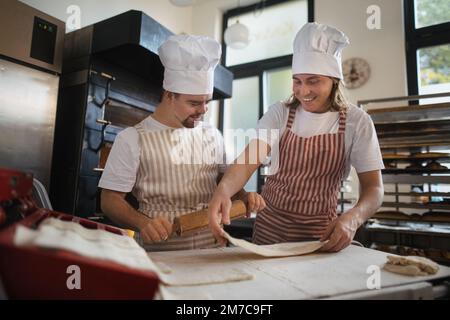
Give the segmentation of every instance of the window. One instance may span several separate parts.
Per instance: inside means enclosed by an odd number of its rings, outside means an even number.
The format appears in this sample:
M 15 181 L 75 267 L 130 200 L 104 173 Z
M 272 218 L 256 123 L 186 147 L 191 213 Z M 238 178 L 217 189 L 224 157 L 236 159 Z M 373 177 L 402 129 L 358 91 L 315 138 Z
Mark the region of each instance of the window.
M 231 163 L 236 157 L 244 151 L 245 147 L 249 142 L 249 139 L 243 140 L 236 129 L 241 129 L 242 132 L 256 127 L 259 116 L 259 78 L 255 76 L 233 80 L 233 98 L 225 100 L 223 121 L 224 131 L 224 138 L 227 157 L 227 163 Z M 251 192 L 257 192 L 257 172 L 250 179 L 244 189 Z
M 443 92 L 450 92 L 450 44 L 443 45 L 422 48 L 417 50 L 418 70 L 419 94 L 429 94 Z M 450 100 L 444 97 L 442 98 L 434 98 L 433 102 L 442 102 Z
M 414 0 L 414 12 L 415 24 L 416 28 L 421 28 L 425 27 L 444 23 L 450 21 L 450 4 L 448 0 Z
M 228 159 L 236 153 L 241 153 L 249 141 L 237 141 L 227 135 L 228 129 L 252 129 L 256 127 L 257 122 L 273 103 L 286 99 L 290 96 L 292 89 L 292 75 L 291 71 L 292 55 L 292 46 L 295 35 L 305 23 L 314 21 L 313 0 L 267 0 L 251 6 L 230 10 L 224 14 L 223 29 L 239 20 L 249 28 L 250 34 L 250 44 L 244 49 L 239 50 L 228 48 L 223 42 L 223 55 L 222 59 L 227 67 L 234 75 L 232 98 L 221 103 L 219 119 L 219 127 L 224 133 Z M 264 180 L 259 169 L 251 178 L 246 186 L 247 191 L 260 191 Z
M 405 16 L 405 27 L 406 47 L 408 78 L 408 90 L 410 95 L 425 94 L 434 94 L 450 92 L 450 6 L 448 0 L 413 0 L 404 2 Z M 437 98 L 427 99 L 421 100 L 421 103 L 433 103 L 446 102 L 450 101 L 450 96 Z
M 227 26 L 231 26 L 238 21 L 249 28 L 250 36 L 250 43 L 245 49 L 237 49 L 227 48 L 226 61 L 226 66 L 232 66 L 255 61 L 292 54 L 292 42 L 297 32 L 307 21 L 307 0 L 299 0 L 281 3 L 267 8 L 265 7 L 253 10 L 248 13 L 238 15 L 228 18 Z
M 275 69 L 269 70 L 264 72 L 264 85 L 263 89 L 264 93 L 264 114 L 271 105 L 279 101 L 285 100 L 291 95 L 292 91 L 292 71 L 291 66 L 287 68 Z

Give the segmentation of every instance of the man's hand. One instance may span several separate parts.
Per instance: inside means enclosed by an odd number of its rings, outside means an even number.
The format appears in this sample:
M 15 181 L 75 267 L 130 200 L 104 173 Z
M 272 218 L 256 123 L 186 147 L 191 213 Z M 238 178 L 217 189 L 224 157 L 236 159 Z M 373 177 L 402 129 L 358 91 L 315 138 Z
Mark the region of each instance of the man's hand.
M 219 244 L 223 246 L 225 245 L 227 241 L 224 237 L 224 232 L 221 226 L 221 223 L 226 224 L 230 224 L 229 214 L 232 204 L 231 199 L 225 195 L 220 193 L 216 192 L 213 197 L 209 203 L 208 207 L 208 211 L 209 227 L 213 235 Z
M 329 239 L 329 242 L 322 247 L 321 251 L 337 252 L 348 246 L 353 239 L 358 228 L 378 210 L 382 203 L 384 190 L 381 175 L 381 170 L 375 170 L 361 173 L 357 173 L 361 188 L 359 200 L 354 207 L 331 222 L 321 239 L 321 241 Z
M 266 203 L 261 195 L 255 192 L 251 192 L 247 193 L 247 201 L 245 201 L 246 206 L 247 208 L 247 212 L 245 216 L 250 217 L 251 212 L 257 212 L 261 211 L 266 207 Z
M 231 198 L 220 192 L 216 192 L 210 202 L 208 206 L 208 212 L 209 226 L 212 233 L 220 245 L 225 245 L 227 241 L 224 237 L 223 230 L 220 224 L 230 225 L 230 215 L 229 215 L 232 204 Z M 260 211 L 264 209 L 266 205 L 264 199 L 258 194 L 254 192 L 246 193 L 246 199 L 243 199 L 246 205 L 247 209 L 246 216 L 249 217 L 251 212 Z
M 172 233 L 172 225 L 169 220 L 163 217 L 159 217 L 152 219 L 146 219 L 144 223 L 139 226 L 139 231 L 141 235 L 143 242 L 149 244 L 167 240 Z
M 337 252 L 345 248 L 350 245 L 360 224 L 359 224 L 356 213 L 353 209 L 345 213 L 340 215 L 339 217 L 332 221 L 321 238 L 320 241 L 330 240 L 319 251 Z

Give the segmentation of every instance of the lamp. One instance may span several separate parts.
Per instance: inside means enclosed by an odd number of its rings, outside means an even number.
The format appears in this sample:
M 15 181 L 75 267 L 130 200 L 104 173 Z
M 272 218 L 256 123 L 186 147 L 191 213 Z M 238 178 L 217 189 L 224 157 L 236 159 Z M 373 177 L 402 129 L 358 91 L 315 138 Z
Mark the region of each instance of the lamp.
M 194 0 L 170 0 L 170 1 L 173 5 L 182 7 L 185 6 L 189 6 L 193 4 L 194 2 Z
M 234 49 L 242 49 L 246 47 L 249 43 L 249 32 L 248 27 L 243 24 L 239 23 L 238 19 L 235 24 L 232 25 L 226 29 L 224 34 L 224 38 L 226 45 Z
M 224 40 L 226 45 L 234 49 L 242 49 L 246 47 L 249 43 L 249 30 L 247 26 L 238 22 L 240 21 L 237 19 L 236 23 L 230 26 L 225 30 L 224 35 Z M 240 0 L 238 0 L 238 11 L 240 6 Z

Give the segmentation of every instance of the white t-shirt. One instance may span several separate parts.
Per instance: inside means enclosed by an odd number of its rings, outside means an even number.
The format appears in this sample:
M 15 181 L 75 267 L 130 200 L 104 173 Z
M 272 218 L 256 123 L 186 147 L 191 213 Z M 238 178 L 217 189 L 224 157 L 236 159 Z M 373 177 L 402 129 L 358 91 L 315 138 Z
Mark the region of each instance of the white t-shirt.
M 345 139 L 345 154 L 346 162 L 345 177 L 347 177 L 350 171 L 350 167 L 353 166 L 357 173 L 361 173 L 374 170 L 384 169 L 384 166 L 376 132 L 371 118 L 366 112 L 355 106 L 350 104 L 346 116 Z M 339 128 L 339 112 L 313 113 L 307 111 L 299 106 L 296 111 L 295 118 L 291 128 L 292 132 L 301 137 L 309 137 L 317 135 L 337 133 Z M 286 129 L 289 113 L 289 109 L 281 101 L 272 105 L 259 121 L 257 129 L 280 129 L 279 137 L 281 137 Z
M 129 127 L 119 133 L 116 137 L 100 180 L 99 187 L 120 192 L 131 192 L 135 184 L 140 162 L 140 154 L 141 150 L 139 140 L 139 135 L 135 127 Z M 173 129 L 163 124 L 149 116 L 142 122 L 144 130 L 150 132 L 162 130 Z M 220 137 L 222 136 L 218 130 L 206 122 L 201 122 L 200 125 L 207 129 L 213 129 L 217 131 Z M 224 172 L 226 169 L 226 164 L 219 164 L 219 172 Z M 222 140 L 220 148 L 224 149 Z

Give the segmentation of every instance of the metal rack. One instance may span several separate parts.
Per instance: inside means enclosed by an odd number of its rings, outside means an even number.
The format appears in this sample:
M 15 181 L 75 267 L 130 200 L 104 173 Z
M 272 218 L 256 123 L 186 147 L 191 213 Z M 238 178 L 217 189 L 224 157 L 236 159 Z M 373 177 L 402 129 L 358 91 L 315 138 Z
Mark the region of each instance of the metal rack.
M 381 250 L 401 254 L 412 254 L 426 256 L 446 265 L 450 263 L 450 155 L 450 119 L 450 102 L 420 105 L 416 103 L 420 99 L 450 96 L 450 93 L 402 97 L 360 101 L 359 105 L 368 112 L 374 123 L 386 167 L 383 171 L 383 181 L 386 189 L 382 206 L 372 219 L 367 222 L 364 228 L 365 244 Z M 396 107 L 375 107 L 394 101 L 410 101 L 408 105 Z M 414 239 L 420 235 L 420 242 Z

